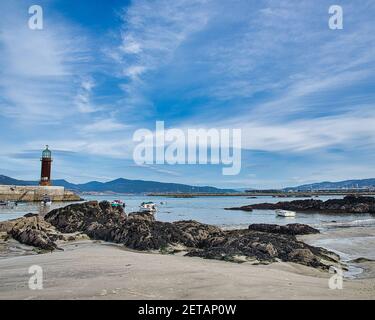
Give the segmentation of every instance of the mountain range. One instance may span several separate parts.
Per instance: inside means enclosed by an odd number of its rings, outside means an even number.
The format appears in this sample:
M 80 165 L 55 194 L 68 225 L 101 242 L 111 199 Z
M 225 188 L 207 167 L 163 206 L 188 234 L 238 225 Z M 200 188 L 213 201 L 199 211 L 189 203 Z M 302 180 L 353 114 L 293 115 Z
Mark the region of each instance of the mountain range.
M 195 186 L 173 183 L 167 183 L 152 181 L 132 180 L 120 178 L 107 182 L 103 182 L 93 181 L 82 184 L 74 184 L 62 179 L 53 181 L 53 186 L 62 186 L 70 190 L 77 192 L 101 192 L 124 193 L 223 193 L 244 192 L 246 188 L 234 190 L 232 189 L 222 189 L 209 186 Z M 308 184 L 292 187 L 284 188 L 283 191 L 290 190 L 294 191 L 325 190 L 350 189 L 363 188 L 375 188 L 375 178 L 368 179 L 348 180 L 336 182 L 331 182 L 327 181 L 323 182 Z M 4 175 L 0 175 L 0 185 L 38 185 L 38 181 L 32 181 L 18 180 Z M 246 190 L 255 190 L 247 188 Z
M 307 184 L 295 187 L 286 188 L 283 190 L 299 190 L 303 191 L 316 190 L 327 190 L 350 189 L 356 189 L 360 188 L 364 189 L 369 188 L 375 188 L 375 178 L 370 178 L 372 179 L 366 179 L 348 180 L 336 182 L 331 182 L 327 181 L 318 183 Z
M 173 183 L 167 183 L 152 181 L 132 180 L 120 178 L 107 182 L 103 182 L 93 181 L 82 184 L 74 184 L 64 180 L 55 180 L 51 183 L 55 186 L 62 186 L 70 190 L 77 192 L 101 192 L 124 193 L 225 193 L 236 192 L 236 190 L 228 189 L 221 189 L 209 186 L 195 186 Z M 19 180 L 2 175 L 0 175 L 0 185 L 38 185 L 38 181 L 31 181 Z

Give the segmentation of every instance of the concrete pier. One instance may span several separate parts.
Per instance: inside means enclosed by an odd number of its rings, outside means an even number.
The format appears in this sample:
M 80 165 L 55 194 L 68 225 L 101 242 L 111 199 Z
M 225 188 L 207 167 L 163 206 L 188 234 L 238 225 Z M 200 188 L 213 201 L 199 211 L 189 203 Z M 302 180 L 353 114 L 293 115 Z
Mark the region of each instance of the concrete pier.
M 24 186 L 4 185 L 0 185 L 0 200 L 5 201 L 41 201 L 46 194 L 53 201 L 79 201 L 80 197 L 72 191 L 67 190 L 63 187 L 55 186 Z

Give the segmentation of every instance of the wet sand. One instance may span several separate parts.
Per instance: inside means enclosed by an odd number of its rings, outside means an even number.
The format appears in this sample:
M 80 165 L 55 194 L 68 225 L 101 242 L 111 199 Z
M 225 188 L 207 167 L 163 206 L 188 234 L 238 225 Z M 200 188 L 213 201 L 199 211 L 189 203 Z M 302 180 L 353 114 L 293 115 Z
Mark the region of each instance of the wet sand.
M 342 228 L 331 229 L 328 231 L 324 231 L 320 234 L 301 236 L 298 237 L 300 240 L 311 245 L 324 247 L 339 254 L 342 261 L 343 261 L 351 267 L 353 275 L 357 278 L 375 278 L 375 227 L 346 227 Z M 356 259 L 360 259 L 359 263 Z
M 255 266 L 247 263 L 241 264 L 172 255 L 166 255 L 128 251 L 119 246 L 90 241 L 75 242 L 64 246 L 65 251 L 45 254 L 0 258 L 0 299 L 375 299 L 375 278 L 349 280 L 345 280 L 343 290 L 331 290 L 328 286 L 328 278 L 330 274 L 296 264 L 276 263 L 266 266 Z M 38 265 L 43 268 L 44 278 L 44 289 L 35 291 L 28 289 L 28 268 L 33 265 Z

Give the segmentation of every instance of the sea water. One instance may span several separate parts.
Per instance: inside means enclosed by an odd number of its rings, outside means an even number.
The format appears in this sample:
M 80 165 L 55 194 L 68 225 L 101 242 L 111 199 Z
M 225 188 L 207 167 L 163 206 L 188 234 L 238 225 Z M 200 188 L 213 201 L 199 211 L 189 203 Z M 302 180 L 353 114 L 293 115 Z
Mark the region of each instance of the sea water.
M 216 225 L 225 229 L 238 228 L 247 228 L 249 224 L 257 223 L 278 224 L 283 225 L 291 223 L 298 223 L 307 224 L 322 229 L 334 227 L 369 226 L 375 226 L 375 215 L 367 214 L 327 214 L 315 212 L 298 212 L 296 216 L 287 218 L 277 216 L 274 210 L 255 210 L 251 212 L 233 210 L 225 210 L 225 208 L 236 207 L 264 202 L 271 203 L 275 203 L 281 201 L 287 201 L 300 200 L 304 198 L 290 198 L 284 199 L 261 196 L 255 199 L 241 196 L 233 197 L 225 196 L 185 198 L 159 197 L 152 197 L 133 195 L 113 195 L 97 196 L 99 195 L 84 196 L 85 200 L 111 201 L 118 198 L 126 203 L 126 212 L 133 212 L 138 211 L 141 203 L 145 201 L 153 201 L 157 206 L 158 210 L 156 216 L 157 220 L 167 222 L 171 222 L 181 220 L 195 220 L 203 223 Z M 38 203 L 23 203 L 12 208 L 8 207 L 0 207 L 0 221 L 14 219 L 22 216 L 27 213 L 38 213 L 44 215 L 50 210 L 68 205 L 67 203 L 58 202 L 54 202 L 51 207 L 45 207 Z M 335 197 L 323 196 L 318 198 L 324 201 Z

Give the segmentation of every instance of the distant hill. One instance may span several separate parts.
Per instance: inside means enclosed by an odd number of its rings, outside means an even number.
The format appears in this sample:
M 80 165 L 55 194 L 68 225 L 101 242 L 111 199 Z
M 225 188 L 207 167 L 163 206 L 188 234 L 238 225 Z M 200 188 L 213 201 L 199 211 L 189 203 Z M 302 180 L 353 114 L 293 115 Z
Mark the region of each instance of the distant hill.
M 53 180 L 53 186 L 62 186 L 68 189 L 78 192 L 101 192 L 124 193 L 225 193 L 236 192 L 235 190 L 229 189 L 223 189 L 207 186 L 192 186 L 183 184 L 169 183 L 165 183 L 153 181 L 131 180 L 121 178 L 107 182 L 92 181 L 84 184 L 74 184 L 64 180 Z M 26 181 L 14 179 L 6 176 L 0 175 L 0 184 L 7 185 L 37 185 L 39 182 L 31 181 Z
M 360 188 L 364 189 L 368 188 L 371 189 L 375 188 L 375 177 L 370 179 L 347 180 L 343 181 L 335 182 L 327 182 L 329 181 L 324 182 L 308 184 L 303 185 L 295 187 L 286 188 L 283 190 L 299 190 L 303 191 L 314 190 L 326 190 L 349 189 L 356 189 Z
M 0 185 L 21 185 L 25 186 L 32 185 L 37 185 L 38 183 L 34 181 L 27 181 L 14 179 L 3 175 L 0 175 Z

